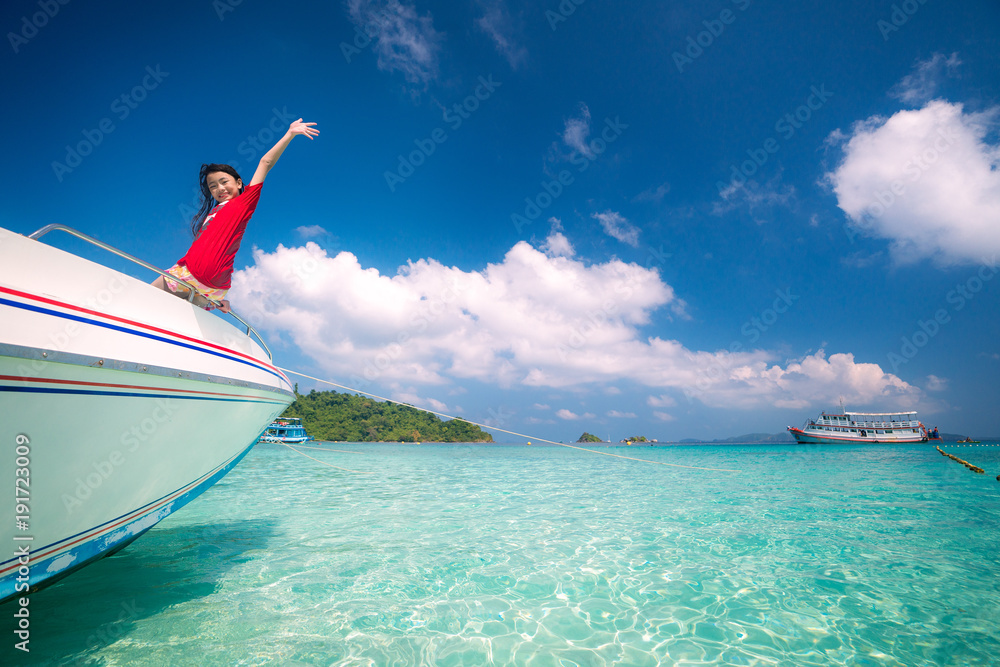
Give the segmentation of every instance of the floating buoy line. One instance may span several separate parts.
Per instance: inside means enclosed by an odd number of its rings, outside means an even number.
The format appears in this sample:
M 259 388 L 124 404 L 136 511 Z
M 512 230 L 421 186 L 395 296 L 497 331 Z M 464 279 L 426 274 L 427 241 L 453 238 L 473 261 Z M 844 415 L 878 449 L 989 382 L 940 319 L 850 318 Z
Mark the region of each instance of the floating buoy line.
M 608 452 L 603 452 L 549 440 L 479 423 L 466 419 L 445 414 L 440 412 L 384 397 L 292 370 L 275 366 L 278 370 L 359 394 L 422 411 L 450 420 L 456 420 L 483 428 L 554 445 L 583 451 L 595 454 L 664 466 L 707 471 L 732 472 L 740 472 L 735 470 L 683 465 L 626 456 Z M 371 474 L 330 465 L 301 452 L 297 452 L 308 458 L 328 466 L 352 472 L 361 472 L 365 474 Z M 313 447 L 309 449 L 318 449 L 322 451 L 342 451 Z M 296 446 L 285 444 L 285 446 L 297 451 Z
M 945 452 L 938 446 L 936 446 L 937 451 L 943 455 L 957 462 L 962 464 L 972 471 L 978 474 L 983 474 L 986 472 L 983 468 L 976 466 L 953 455 Z M 996 480 L 1000 481 L 1000 475 L 998 475 Z

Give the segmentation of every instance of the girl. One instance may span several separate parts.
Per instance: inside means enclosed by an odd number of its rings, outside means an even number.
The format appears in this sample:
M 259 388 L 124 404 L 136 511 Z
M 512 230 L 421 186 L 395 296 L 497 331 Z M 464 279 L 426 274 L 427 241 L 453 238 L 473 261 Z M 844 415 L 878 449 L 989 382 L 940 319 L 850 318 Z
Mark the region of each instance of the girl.
M 202 206 L 192 221 L 192 230 L 195 235 L 195 241 L 184 256 L 166 272 L 195 287 L 198 293 L 194 296 L 194 303 L 209 310 L 213 307 L 208 299 L 222 302 L 221 312 L 229 312 L 229 302 L 223 298 L 230 287 L 235 255 L 238 250 L 247 224 L 254 212 L 258 202 L 263 181 L 292 139 L 299 134 L 313 139 L 320 131 L 313 127 L 317 123 L 303 123 L 301 118 L 292 123 L 283 137 L 261 159 L 248 187 L 244 188 L 243 182 L 233 167 L 221 164 L 202 164 L 199 177 L 202 194 Z M 176 282 L 161 276 L 154 281 L 153 285 L 183 298 L 188 298 L 189 290 Z

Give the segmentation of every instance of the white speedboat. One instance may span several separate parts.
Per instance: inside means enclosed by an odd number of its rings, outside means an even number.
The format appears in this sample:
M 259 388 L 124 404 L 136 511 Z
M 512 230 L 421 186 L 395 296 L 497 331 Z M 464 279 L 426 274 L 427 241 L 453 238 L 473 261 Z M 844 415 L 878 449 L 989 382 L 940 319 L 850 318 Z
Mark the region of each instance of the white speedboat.
M 842 411 L 836 414 L 822 413 L 819 418 L 807 421 L 803 428 L 786 427 L 799 444 L 895 444 L 928 442 L 928 434 L 923 424 L 916 419 L 917 412 L 869 413 Z
M 269 350 L 249 326 L 242 328 L 144 282 L 35 239 L 54 229 L 66 231 L 159 273 L 156 268 L 67 228 L 55 224 L 27 237 L 0 228 L 0 453 L 0 477 L 8 481 L 8 504 L 16 513 L 0 524 L 0 543 L 8 545 L 0 559 L 0 601 L 34 590 L 124 546 L 214 484 L 246 455 L 265 426 L 285 410 L 294 397 L 289 379 L 271 363 Z

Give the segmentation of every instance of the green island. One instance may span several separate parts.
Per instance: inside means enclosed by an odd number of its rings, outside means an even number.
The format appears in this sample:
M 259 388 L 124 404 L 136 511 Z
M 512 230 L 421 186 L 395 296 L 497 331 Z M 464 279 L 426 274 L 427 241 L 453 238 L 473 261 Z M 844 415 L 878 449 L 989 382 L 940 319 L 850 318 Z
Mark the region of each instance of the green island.
M 576 442 L 579 443 L 594 443 L 603 442 L 601 438 L 592 434 L 588 432 L 584 432 Z
M 318 440 L 356 442 L 493 442 L 492 436 L 476 426 L 457 419 L 445 421 L 432 414 L 401 404 L 379 401 L 358 395 L 331 391 L 318 392 L 313 390 L 307 395 L 298 394 L 296 385 L 296 399 L 281 416 L 301 418 L 307 433 Z

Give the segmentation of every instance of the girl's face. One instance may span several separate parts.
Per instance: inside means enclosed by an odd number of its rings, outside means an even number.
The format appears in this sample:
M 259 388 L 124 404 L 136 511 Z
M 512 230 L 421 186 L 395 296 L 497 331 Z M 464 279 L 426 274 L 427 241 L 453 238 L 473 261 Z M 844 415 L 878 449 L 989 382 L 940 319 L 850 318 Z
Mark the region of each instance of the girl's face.
M 212 172 L 207 175 L 206 182 L 210 193 L 217 203 L 221 203 L 239 195 L 243 185 L 242 180 L 234 177 L 225 172 Z

